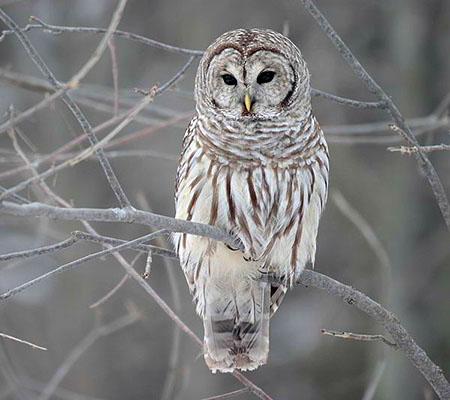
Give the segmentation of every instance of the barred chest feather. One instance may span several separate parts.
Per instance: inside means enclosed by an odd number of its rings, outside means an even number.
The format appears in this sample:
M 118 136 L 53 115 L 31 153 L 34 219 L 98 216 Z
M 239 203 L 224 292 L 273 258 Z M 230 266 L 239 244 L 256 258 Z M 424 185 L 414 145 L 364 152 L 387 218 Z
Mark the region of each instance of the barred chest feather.
M 289 128 L 281 126 L 266 127 L 258 132 L 258 127 L 251 127 L 251 133 L 240 132 L 231 125 L 226 128 L 221 136 L 214 135 L 215 128 L 211 122 L 195 118 L 186 132 L 178 171 L 176 194 L 176 218 L 218 226 L 236 235 L 242 242 L 245 248 L 245 254 L 228 248 L 224 245 L 205 238 L 180 234 L 175 237 L 176 246 L 191 289 L 204 274 L 239 278 L 257 273 L 262 269 L 266 269 L 292 283 L 301 272 L 308 261 L 314 261 L 318 224 L 327 196 L 329 161 L 325 139 L 314 117 L 310 117 Z

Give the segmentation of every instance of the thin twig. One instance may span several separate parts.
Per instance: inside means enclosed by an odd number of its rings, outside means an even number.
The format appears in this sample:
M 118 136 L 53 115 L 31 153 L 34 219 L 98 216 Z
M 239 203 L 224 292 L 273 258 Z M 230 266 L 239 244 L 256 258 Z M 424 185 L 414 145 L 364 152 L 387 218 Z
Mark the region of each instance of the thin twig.
M 104 236 L 77 231 L 72 232 L 72 236 L 79 240 L 83 240 L 98 243 L 114 246 L 116 246 L 121 244 L 128 243 L 128 241 Z M 177 256 L 175 252 L 169 249 L 164 248 L 156 246 L 143 244 L 137 244 L 130 247 L 133 249 L 138 250 L 145 253 L 152 252 L 152 254 L 169 258 L 177 259 Z
M 349 339 L 363 341 L 380 341 L 384 343 L 390 347 L 396 350 L 398 346 L 381 335 L 365 334 L 357 334 L 349 332 L 343 332 L 333 331 L 325 329 L 321 329 L 321 334 L 328 335 L 345 339 Z
M 47 348 L 40 346 L 16 337 L 2 333 L 0 331 L 0 337 L 2 337 L 6 339 L 12 340 L 20 343 L 25 344 L 33 348 L 45 351 L 47 350 Z
M 54 391 L 58 386 L 78 359 L 100 338 L 107 336 L 132 324 L 139 319 L 139 312 L 132 310 L 125 315 L 113 321 L 106 325 L 100 326 L 93 329 L 68 355 L 61 365 L 57 369 L 44 390 L 38 398 L 38 400 L 48 400 L 52 395 Z
M 152 264 L 153 259 L 152 257 L 152 253 L 150 250 L 147 254 L 146 260 L 145 269 L 142 275 L 142 276 L 144 279 L 148 279 L 150 276 Z
M 10 200 L 14 200 L 20 204 L 29 204 L 30 202 L 30 201 L 14 193 L 7 196 L 7 198 L 10 197 Z M 4 187 L 0 185 L 0 193 L 4 194 L 8 190 Z
M 381 102 L 370 102 L 358 101 L 341 97 L 316 89 L 311 89 L 311 95 L 317 97 L 321 97 L 327 99 L 336 103 L 350 106 L 356 108 L 364 110 L 369 109 L 385 109 L 386 107 L 385 103 Z
M 7 261 L 14 259 L 23 258 L 28 258 L 45 255 L 46 254 L 60 251 L 69 247 L 78 242 L 78 239 L 75 237 L 71 237 L 55 244 L 40 247 L 35 249 L 15 252 L 5 254 L 0 256 L 0 262 Z
M 107 149 L 125 144 L 154 133 L 162 129 L 170 126 L 176 123 L 181 121 L 185 121 L 189 119 L 194 115 L 193 111 L 188 111 L 161 123 L 157 125 L 143 129 L 119 139 L 110 142 L 105 148 Z
M 362 400 L 372 400 L 374 397 L 386 367 L 386 360 L 382 360 L 384 361 L 378 363 L 373 374 L 368 386 L 367 387 L 364 394 L 362 398 Z
M 14 127 L 8 128 L 8 133 L 12 140 L 13 146 L 17 153 L 24 162 L 26 166 L 31 172 L 32 176 L 36 178 L 40 187 L 47 196 L 56 202 L 56 204 L 63 202 L 48 186 L 39 176 L 39 174 L 26 155 L 22 150 L 17 140 Z
M 244 388 L 242 389 L 241 389 L 223 394 L 206 398 L 202 399 L 205 400 L 222 400 L 227 399 L 238 396 L 242 394 L 247 393 L 249 392 L 249 388 Z
M 402 154 L 411 154 L 415 153 L 422 152 L 428 153 L 436 151 L 450 151 L 450 145 L 444 144 L 439 144 L 441 145 L 419 146 L 414 146 L 408 147 L 404 146 L 396 147 L 388 147 L 388 151 L 395 152 L 399 152 Z
M 88 60 L 78 72 L 71 79 L 68 84 L 69 87 L 78 87 L 80 82 L 98 62 L 102 56 L 110 40 L 122 17 L 123 12 L 127 2 L 127 0 L 119 0 L 118 4 L 116 8 L 110 23 L 101 41 L 94 52 Z M 30 17 L 30 19 L 32 22 L 34 17 Z
M 125 283 L 128 279 L 130 274 L 126 273 L 116 285 L 108 292 L 98 300 L 93 303 L 89 306 L 90 310 L 98 307 L 102 305 L 114 295 Z M 142 255 L 142 253 L 140 253 L 135 256 L 133 260 L 131 261 L 130 266 L 133 267 Z
M 336 190 L 331 193 L 331 197 L 338 208 L 358 229 L 377 257 L 381 265 L 387 273 L 390 273 L 391 267 L 391 263 L 388 255 L 381 242 L 373 229 L 354 207 L 353 208 L 340 192 Z
M 115 44 L 114 41 L 114 37 L 111 37 L 108 43 L 108 47 L 110 51 L 112 66 L 113 83 L 114 91 L 114 116 L 117 116 L 119 112 L 119 74 L 117 57 Z
M 104 400 L 100 398 L 79 393 L 73 391 L 58 387 L 53 392 L 55 398 L 58 398 L 62 400 Z M 20 385 L 24 387 L 33 391 L 37 393 L 42 393 L 45 389 L 47 385 L 33 379 L 26 377 L 21 377 Z
M 102 148 L 127 126 L 137 115 L 144 108 L 151 102 L 153 101 L 157 87 L 153 87 L 150 91 L 129 113 L 125 119 L 114 129 L 106 136 L 101 140 L 94 145 L 87 149 L 82 152 L 70 161 L 70 166 L 73 166 L 85 159 L 89 157 L 95 152 Z
M 37 112 L 45 108 L 62 95 L 68 88 L 68 87 L 64 85 L 56 91 L 50 95 L 46 95 L 43 100 L 11 119 L 1 125 L 0 126 L 0 134 L 6 131 L 12 127 L 29 118 Z
M 130 248 L 135 244 L 139 244 L 150 240 L 159 235 L 163 234 L 165 231 L 157 231 L 157 232 L 150 234 L 141 237 L 117 246 L 106 249 L 99 252 L 90 254 L 68 263 L 62 265 L 53 270 L 14 288 L 0 295 L 0 301 L 6 299 L 15 295 L 44 280 L 66 271 L 87 262 L 107 255 L 112 253 L 121 251 Z
M 189 68 L 192 64 L 196 58 L 195 56 L 191 56 L 187 62 L 186 63 L 172 78 L 159 88 L 156 90 L 155 95 L 160 94 L 169 89 L 179 81 L 182 79 L 185 73 Z

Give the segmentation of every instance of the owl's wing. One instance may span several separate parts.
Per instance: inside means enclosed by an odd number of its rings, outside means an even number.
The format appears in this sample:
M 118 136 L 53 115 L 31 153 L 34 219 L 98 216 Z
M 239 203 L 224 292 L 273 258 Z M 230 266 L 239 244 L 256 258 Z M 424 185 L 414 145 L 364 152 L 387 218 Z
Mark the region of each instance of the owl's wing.
M 182 143 L 182 149 L 178 161 L 178 166 L 176 174 L 174 195 L 175 201 L 175 205 L 177 204 L 178 196 L 180 185 L 180 183 L 184 177 L 184 172 L 185 172 L 188 160 L 187 161 L 186 153 L 192 141 L 194 136 L 194 132 L 196 128 L 197 121 L 197 117 L 194 117 L 190 122 L 185 132 Z

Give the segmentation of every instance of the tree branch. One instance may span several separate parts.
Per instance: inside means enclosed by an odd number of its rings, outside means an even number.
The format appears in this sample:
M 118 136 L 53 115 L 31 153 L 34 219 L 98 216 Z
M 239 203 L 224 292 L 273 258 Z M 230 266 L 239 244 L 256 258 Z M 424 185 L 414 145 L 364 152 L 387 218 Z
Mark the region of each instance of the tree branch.
M 349 339 L 363 341 L 380 341 L 384 343 L 390 347 L 395 350 L 397 349 L 397 345 L 387 339 L 382 335 L 366 334 L 357 334 L 349 332 L 341 332 L 323 329 L 321 331 L 322 334 L 345 339 Z
M 33 348 L 45 351 L 47 350 L 47 348 L 40 346 L 16 337 L 6 334 L 0 332 L 0 337 L 10 340 L 18 342 L 29 346 Z
M 0 8 L 0 19 L 13 31 L 24 47 L 29 56 L 41 72 L 52 85 L 55 91 L 59 90 L 62 86 L 37 52 L 34 47 L 16 23 Z M 126 3 L 126 0 L 121 0 L 118 5 L 110 24 L 102 40 L 93 55 L 73 78 L 69 83 L 68 87 L 74 87 L 78 86 L 79 82 L 89 71 L 99 59 L 105 49 L 112 34 L 119 22 L 122 11 Z M 102 148 L 97 148 L 96 153 L 109 183 L 119 202 L 122 207 L 130 207 L 130 203 L 118 181 L 116 176 Z M 92 146 L 97 144 L 98 140 L 90 124 L 78 106 L 73 100 L 69 93 L 63 92 L 62 98 L 77 120 L 84 132 L 87 136 Z
M 391 99 L 381 87 L 374 80 L 360 63 L 321 12 L 311 0 L 300 0 L 300 1 L 316 21 L 342 56 L 347 62 L 356 75 L 363 81 L 370 93 L 376 96 L 379 101 L 385 105 L 388 112 L 399 128 L 405 132 L 408 144 L 414 146 L 420 146 L 409 127 L 405 122 L 404 118 Z M 450 205 L 445 191 L 436 171 L 428 158 L 424 152 L 413 153 L 429 182 L 438 204 L 449 232 L 450 232 Z
M 237 242 L 235 238 L 216 227 L 204 224 L 177 219 L 134 209 L 126 209 L 114 208 L 106 209 L 84 208 L 65 208 L 47 205 L 40 203 L 32 203 L 21 205 L 11 202 L 5 201 L 0 203 L 0 212 L 4 212 L 18 216 L 43 216 L 55 219 L 108 222 L 119 222 L 136 223 L 155 227 L 161 229 L 166 229 L 171 232 L 187 233 L 201 236 L 205 236 L 218 241 L 221 241 L 233 247 L 242 248 L 241 244 Z
M 428 381 L 441 399 L 450 400 L 450 385 L 443 373 L 442 369 L 433 363 L 423 349 L 417 345 L 415 341 L 401 324 L 397 317 L 379 304 L 361 292 L 320 273 L 306 269 L 299 278 L 298 283 L 309 287 L 310 286 L 323 290 L 330 294 L 341 298 L 350 305 L 354 305 L 359 309 L 380 323 L 384 328 L 393 338 L 399 350 L 403 352 Z
M 322 274 L 306 269 L 299 278 L 298 283 L 308 286 L 312 286 L 344 299 L 348 304 L 353 304 L 381 324 L 392 337 L 400 350 L 405 354 L 428 381 L 442 399 L 450 399 L 450 385 L 443 374 L 442 370 L 431 361 L 424 350 L 420 348 L 395 316 L 376 302 L 364 294 L 350 287 Z M 173 232 L 180 232 L 194 234 L 225 242 L 236 247 L 232 236 L 215 227 L 167 217 L 138 210 L 110 209 L 67 209 L 36 203 L 21 205 L 9 202 L 2 202 L 0 206 L 0 210 L 14 215 L 25 216 L 35 215 L 61 219 L 112 222 L 131 222 L 154 226 Z M 102 255 L 132 247 L 132 245 L 141 243 L 148 239 L 148 235 L 125 243 L 112 249 L 84 257 L 83 262 Z M 148 291 L 146 282 L 132 268 L 127 271 Z M 63 266 L 65 269 L 75 266 L 71 263 L 82 263 L 78 260 Z M 18 292 L 10 292 L 0 296 L 1 300 Z M 186 327 L 181 328 L 192 337 L 193 333 Z M 180 321 L 178 317 L 170 317 L 176 321 Z M 193 340 L 198 342 L 198 338 Z
M 203 55 L 203 51 L 187 49 L 162 43 L 155 40 L 144 37 L 140 35 L 119 30 L 114 30 L 113 35 L 126 39 L 138 42 L 170 52 L 184 54 L 199 57 Z M 64 32 L 79 33 L 94 33 L 103 34 L 107 32 L 107 29 L 88 27 L 75 27 L 61 26 L 48 24 L 36 17 L 32 16 L 29 21 L 34 21 L 38 24 L 29 24 L 20 30 L 23 32 L 27 32 L 34 29 L 38 29 L 55 34 L 60 34 Z M 3 38 L 15 32 L 11 30 L 4 30 L 0 36 L 0 42 Z
M 386 104 L 382 102 L 370 102 L 358 101 L 341 97 L 316 89 L 311 89 L 311 95 L 317 97 L 321 97 L 327 99 L 336 103 L 346 105 L 363 110 L 370 109 L 386 109 Z
M 424 152 L 427 153 L 437 151 L 450 151 L 450 145 L 444 144 L 439 144 L 441 145 L 419 146 L 415 146 L 407 147 L 403 146 L 397 147 L 388 147 L 388 151 L 393 152 L 399 152 L 402 154 L 412 154 L 420 152 Z

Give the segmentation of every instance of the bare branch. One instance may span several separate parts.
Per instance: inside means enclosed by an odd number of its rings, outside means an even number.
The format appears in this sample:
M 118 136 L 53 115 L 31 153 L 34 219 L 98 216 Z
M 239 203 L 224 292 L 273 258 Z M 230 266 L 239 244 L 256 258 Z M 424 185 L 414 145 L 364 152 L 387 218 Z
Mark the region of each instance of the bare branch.
M 113 246 L 119 246 L 117 245 L 128 243 L 128 241 L 109 237 L 98 235 L 85 233 L 85 232 L 76 231 L 72 233 L 73 237 L 79 240 L 83 240 L 92 242 L 105 244 Z M 170 258 L 177 259 L 177 255 L 172 250 L 156 246 L 143 244 L 136 244 L 129 248 L 146 253 L 150 252 L 154 255 Z
M 311 89 L 311 95 L 317 97 L 321 97 L 329 100 L 339 104 L 348 105 L 348 106 L 364 110 L 369 109 L 385 109 L 386 107 L 385 103 L 381 102 L 366 102 L 353 100 L 330 94 L 326 92 L 316 89 Z
M 170 52 L 184 54 L 198 57 L 203 55 L 203 51 L 186 49 L 162 43 L 155 40 L 144 37 L 140 35 L 119 30 L 116 30 L 112 33 L 116 36 L 126 39 L 139 42 L 150 46 L 159 48 Z M 87 27 L 74 27 L 51 25 L 44 22 L 40 19 L 36 17 L 32 17 L 31 20 L 38 22 L 37 24 L 29 24 L 20 31 L 27 32 L 34 29 L 39 29 L 49 33 L 60 34 L 64 32 L 81 33 L 94 33 L 103 34 L 107 32 L 106 29 Z M 12 34 L 13 30 L 4 30 L 0 37 L 0 42 L 6 36 Z
M 37 52 L 34 47 L 15 22 L 0 8 L 0 19 L 13 31 L 22 44 L 32 60 L 51 84 L 55 90 L 61 89 L 61 83 L 58 81 Z M 86 63 L 70 82 L 71 87 L 77 86 L 80 80 L 85 76 L 98 60 L 103 52 L 112 33 L 119 21 L 121 12 L 117 13 L 125 4 L 126 0 L 121 0 L 117 8 L 107 32 L 91 58 Z M 119 202 L 122 207 L 129 207 L 130 203 L 118 181 L 104 152 L 100 147 L 96 152 L 109 183 Z M 71 111 L 87 136 L 92 146 L 97 144 L 98 140 L 90 124 L 75 102 L 72 99 L 69 93 L 65 92 L 61 97 Z
M 155 95 L 160 94 L 169 89 L 182 79 L 185 73 L 189 68 L 197 57 L 191 56 L 187 62 L 172 78 L 159 88 L 156 90 Z
M 402 154 L 411 154 L 421 152 L 430 153 L 428 152 L 441 151 L 450 151 L 450 145 L 444 144 L 439 144 L 441 145 L 419 146 L 415 146 L 407 147 L 403 146 L 397 147 L 388 147 L 388 151 L 393 152 L 399 152 Z
M 21 196 L 20 196 L 16 194 L 10 194 L 6 196 L 6 198 L 10 197 L 10 200 L 14 200 L 20 204 L 28 204 L 31 202 L 29 201 Z M 6 192 L 7 192 L 7 189 L 5 187 L 1 186 L 0 187 L 0 193 L 3 194 Z
M 343 332 L 333 331 L 325 329 L 321 329 L 321 334 L 328 335 L 345 339 L 349 339 L 363 341 L 380 341 L 384 343 L 390 347 L 396 350 L 398 346 L 381 335 L 365 334 L 357 334 L 349 332 Z
M 332 295 L 340 297 L 350 305 L 354 305 L 359 309 L 380 323 L 384 328 L 393 338 L 399 350 L 403 352 L 428 381 L 441 399 L 450 399 L 450 385 L 443 373 L 442 369 L 432 362 L 423 349 L 417 345 L 415 341 L 401 324 L 397 317 L 379 304 L 361 292 L 351 287 L 341 283 L 327 276 L 311 270 L 304 270 L 297 282 L 308 287 L 311 286 L 323 290 Z
M 6 339 L 12 340 L 20 343 L 25 344 L 33 348 L 45 351 L 47 350 L 47 348 L 40 346 L 24 340 L 18 338 L 10 335 L 5 334 L 0 332 L 0 337 L 2 337 Z
M 233 247 L 242 248 L 241 244 L 236 242 L 235 238 L 216 227 L 184 220 L 177 219 L 134 209 L 121 209 L 117 208 L 107 209 L 83 208 L 64 208 L 52 206 L 40 203 L 33 203 L 21 205 L 6 201 L 0 203 L 0 212 L 6 212 L 13 215 L 22 216 L 45 216 L 51 218 L 70 220 L 97 221 L 106 222 L 122 222 L 135 223 L 152 226 L 172 232 L 188 233 L 193 235 L 206 236 L 212 239 L 226 243 Z
M 415 146 L 419 146 L 417 140 L 410 129 L 406 124 L 404 118 L 391 99 L 381 87 L 374 80 L 360 63 L 324 16 L 311 0 L 300 0 L 300 1 L 328 36 L 330 40 L 358 77 L 363 81 L 370 93 L 376 96 L 379 102 L 385 104 L 387 110 L 399 128 L 405 132 L 408 144 Z M 429 182 L 441 211 L 448 230 L 450 231 L 450 205 L 447 196 L 440 180 L 434 168 L 424 152 L 413 153 Z
M 77 266 L 97 258 L 99 258 L 112 253 L 121 251 L 129 248 L 136 244 L 144 243 L 164 233 L 164 231 L 157 231 L 157 232 L 150 234 L 144 236 L 120 245 L 103 250 L 62 265 L 51 271 L 12 289 L 0 295 L 0 301 L 6 299 L 19 293 L 40 282 L 57 274 L 64 272 Z
M 35 249 L 16 252 L 0 255 L 0 262 L 20 258 L 29 258 L 44 255 L 50 253 L 57 252 L 67 248 L 78 242 L 78 238 L 72 237 L 65 240 L 51 245 L 45 246 L 40 247 Z

